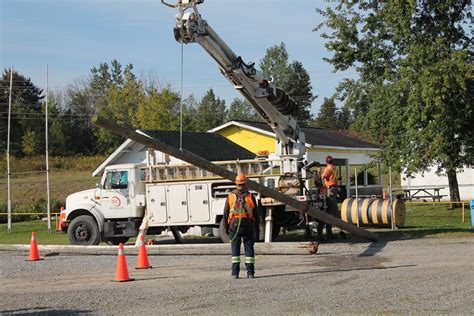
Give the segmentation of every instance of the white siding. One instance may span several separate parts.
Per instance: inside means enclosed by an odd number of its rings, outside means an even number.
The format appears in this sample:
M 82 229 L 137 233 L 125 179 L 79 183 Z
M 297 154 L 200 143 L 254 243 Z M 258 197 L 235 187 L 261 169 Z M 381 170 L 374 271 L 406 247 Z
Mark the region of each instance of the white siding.
M 413 178 L 409 178 L 403 173 L 401 182 L 402 186 L 410 187 L 411 186 L 445 186 L 447 187 L 439 191 L 441 195 L 446 195 L 445 199 L 449 199 L 449 193 L 448 180 L 446 176 L 440 176 L 436 175 L 435 170 L 437 169 L 433 168 L 422 175 L 417 173 Z M 462 200 L 467 200 L 474 199 L 474 168 L 464 168 L 463 172 L 459 172 L 457 175 L 458 184 L 459 186 L 460 196 Z
M 336 159 L 348 159 L 350 165 L 363 165 L 371 163 L 373 160 L 368 153 L 355 152 L 351 152 L 350 150 L 343 152 L 335 152 L 328 149 L 328 151 L 311 151 L 307 152 L 308 161 L 317 161 L 321 163 L 321 164 L 325 164 L 325 158 L 329 155 Z

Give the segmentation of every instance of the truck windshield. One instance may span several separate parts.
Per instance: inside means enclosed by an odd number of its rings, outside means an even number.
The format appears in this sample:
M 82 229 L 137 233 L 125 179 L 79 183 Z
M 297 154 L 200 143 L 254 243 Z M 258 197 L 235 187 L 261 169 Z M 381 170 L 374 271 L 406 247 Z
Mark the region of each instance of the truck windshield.
M 128 187 L 128 171 L 109 171 L 106 176 L 105 184 L 104 185 L 104 189 L 127 189 Z

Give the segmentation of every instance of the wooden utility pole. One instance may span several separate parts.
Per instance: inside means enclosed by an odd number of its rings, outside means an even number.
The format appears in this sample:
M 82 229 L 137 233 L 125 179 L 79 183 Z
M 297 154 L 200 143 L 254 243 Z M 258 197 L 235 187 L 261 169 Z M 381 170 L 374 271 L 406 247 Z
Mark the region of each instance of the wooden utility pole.
M 51 219 L 50 198 L 50 181 L 49 177 L 50 173 L 49 168 L 49 161 L 48 134 L 48 96 L 48 90 L 49 92 L 48 83 L 48 64 L 46 64 L 46 88 L 45 123 L 45 151 L 46 175 L 47 197 L 47 218 L 48 232 L 50 235 L 52 231 L 51 226 Z
M 11 188 L 10 179 L 11 175 L 10 166 L 10 145 L 11 123 L 11 113 L 12 93 L 13 71 L 13 67 L 10 67 L 10 89 L 9 100 L 8 117 L 7 140 L 7 154 L 6 152 L 7 158 L 7 196 L 8 194 L 7 201 L 7 229 L 10 234 L 12 230 L 12 220 L 11 197 Z
M 127 127 L 123 127 L 100 117 L 95 116 L 92 120 L 93 123 L 110 131 L 115 134 L 122 136 L 175 157 L 188 163 L 218 175 L 233 182 L 235 180 L 236 174 L 212 163 L 184 149 L 180 150 L 157 139 L 153 139 L 138 133 L 132 129 Z M 270 197 L 294 208 L 328 224 L 338 227 L 355 235 L 366 238 L 372 241 L 378 241 L 378 235 L 369 231 L 357 227 L 341 220 L 304 203 L 296 200 L 291 197 L 278 192 L 271 189 L 254 181 L 248 180 L 247 187 L 260 193 L 265 196 Z

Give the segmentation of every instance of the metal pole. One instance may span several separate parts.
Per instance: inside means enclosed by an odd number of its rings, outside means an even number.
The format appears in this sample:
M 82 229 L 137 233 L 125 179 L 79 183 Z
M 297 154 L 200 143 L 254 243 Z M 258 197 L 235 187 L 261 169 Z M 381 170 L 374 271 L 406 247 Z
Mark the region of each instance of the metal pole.
M 355 168 L 355 181 L 356 199 L 356 204 L 357 210 L 356 215 L 357 223 L 357 227 L 360 227 L 359 220 L 359 206 L 358 189 L 358 185 L 357 172 L 357 168 Z
M 10 67 L 10 85 L 9 102 L 8 117 L 7 140 L 7 154 L 6 152 L 7 158 L 7 196 L 8 194 L 7 201 L 7 223 L 8 233 L 11 233 L 12 229 L 12 220 L 11 197 L 11 190 L 10 179 L 11 175 L 10 168 L 10 142 L 11 120 L 11 111 L 12 95 L 13 67 Z
M 273 208 L 272 207 L 268 207 L 266 208 L 265 225 L 265 238 L 264 242 L 267 243 L 268 243 L 272 242 L 273 226 L 273 221 L 272 212 Z
M 184 149 L 180 150 L 157 139 L 153 139 L 136 132 L 130 128 L 124 127 L 100 117 L 95 117 L 91 120 L 98 126 L 105 128 L 113 133 L 130 139 L 149 147 L 160 151 L 220 176 L 231 181 L 235 181 L 236 173 L 230 171 L 212 163 L 195 154 Z M 292 207 L 301 212 L 306 213 L 311 216 L 324 222 L 352 233 L 357 236 L 363 237 L 373 241 L 378 241 L 378 235 L 372 232 L 357 227 L 305 203 L 283 194 L 254 181 L 248 180 L 247 185 L 248 189 L 257 191 L 266 196 L 274 199 Z
M 395 220 L 393 206 L 393 199 L 392 194 L 393 196 L 392 189 L 392 179 L 391 166 L 389 166 L 389 190 L 390 196 L 389 194 L 389 199 L 391 214 L 391 226 L 392 230 L 395 230 Z
M 48 228 L 48 232 L 50 235 L 52 230 L 51 227 L 51 221 L 50 198 L 50 192 L 49 171 L 49 167 L 48 144 L 48 64 L 46 64 L 46 94 L 45 117 L 45 148 L 46 170 L 46 175 L 47 197 L 47 218 Z

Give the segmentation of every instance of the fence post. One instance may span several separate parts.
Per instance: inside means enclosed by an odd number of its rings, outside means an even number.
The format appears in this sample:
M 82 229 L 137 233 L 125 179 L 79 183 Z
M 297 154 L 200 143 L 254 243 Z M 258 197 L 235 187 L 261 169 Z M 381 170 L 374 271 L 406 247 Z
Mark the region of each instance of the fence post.
M 395 220 L 393 206 L 393 201 L 392 182 L 392 177 L 391 166 L 389 166 L 389 192 L 390 194 L 389 199 L 391 215 L 391 227 L 392 231 L 395 230 Z
M 356 198 L 356 204 L 357 208 L 356 215 L 357 223 L 357 227 L 360 227 L 359 218 L 359 211 L 358 190 L 357 169 L 358 168 L 354 168 L 355 170 L 355 180 Z
M 474 226 L 474 200 L 470 200 L 470 208 L 471 222 L 471 226 Z

